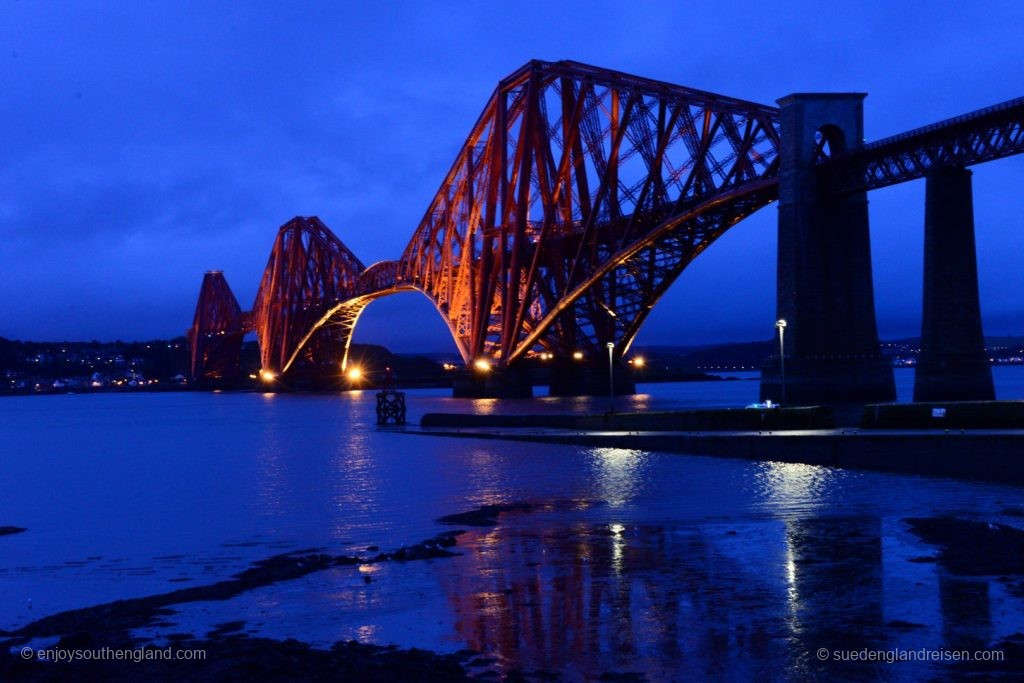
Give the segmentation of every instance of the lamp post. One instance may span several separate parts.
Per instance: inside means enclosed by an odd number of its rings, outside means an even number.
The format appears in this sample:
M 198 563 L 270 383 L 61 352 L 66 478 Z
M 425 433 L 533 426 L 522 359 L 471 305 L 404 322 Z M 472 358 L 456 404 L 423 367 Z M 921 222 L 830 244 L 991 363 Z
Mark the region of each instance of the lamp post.
M 780 406 L 786 404 L 786 388 L 785 367 L 784 344 L 784 333 L 787 323 L 785 319 L 778 319 L 775 325 L 779 333 L 780 357 L 781 394 Z
M 609 413 L 614 413 L 614 392 L 613 369 L 613 360 L 614 342 L 606 342 L 606 348 L 608 349 L 609 367 Z

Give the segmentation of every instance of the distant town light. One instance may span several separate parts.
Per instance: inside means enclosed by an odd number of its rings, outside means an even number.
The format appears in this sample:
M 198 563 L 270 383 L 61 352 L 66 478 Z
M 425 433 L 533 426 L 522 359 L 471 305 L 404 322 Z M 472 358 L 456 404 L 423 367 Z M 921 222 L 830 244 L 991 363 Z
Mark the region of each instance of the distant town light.
M 575 351 L 573 354 L 573 359 L 576 360 L 581 360 L 585 357 L 582 351 Z
M 262 381 L 267 382 L 272 382 L 277 377 L 274 373 L 270 371 L 265 369 L 261 369 L 259 374 Z
M 474 367 L 478 370 L 482 372 L 489 372 L 491 369 L 491 364 L 487 359 L 479 358 L 474 363 Z
M 362 377 L 362 370 L 357 366 L 353 366 L 347 370 L 346 376 L 350 381 L 354 382 L 359 381 Z
M 633 359 L 633 363 L 634 367 L 640 368 L 645 366 L 645 360 L 642 356 L 638 356 Z

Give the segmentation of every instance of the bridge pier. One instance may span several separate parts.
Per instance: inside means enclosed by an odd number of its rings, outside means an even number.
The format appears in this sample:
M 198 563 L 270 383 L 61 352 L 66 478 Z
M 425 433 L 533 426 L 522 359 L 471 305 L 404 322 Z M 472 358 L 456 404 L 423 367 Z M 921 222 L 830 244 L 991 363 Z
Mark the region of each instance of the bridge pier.
M 532 383 L 528 369 L 519 365 L 508 367 L 494 366 L 485 371 L 477 368 L 472 368 L 456 373 L 453 382 L 453 398 L 533 398 Z
M 550 368 L 549 395 L 554 396 L 607 396 L 612 388 L 615 395 L 631 395 L 636 393 L 634 377 L 632 368 L 620 360 L 616 361 L 612 378 L 613 388 L 609 382 L 609 368 L 607 360 L 595 363 L 569 360 L 553 362 Z
M 935 168 L 926 174 L 925 247 L 921 348 L 915 372 L 914 402 L 969 400 L 994 400 L 995 395 L 991 371 L 985 352 L 980 309 L 974 230 L 971 171 L 961 167 Z
M 780 162 L 779 185 L 777 305 L 778 318 L 786 320 L 785 343 L 785 394 L 787 403 L 815 404 L 895 400 L 895 388 L 891 364 L 880 354 L 874 304 L 866 191 L 831 196 L 819 189 L 815 167 L 816 156 L 826 151 L 820 140 L 827 141 L 827 152 L 833 154 L 855 150 L 863 144 L 862 93 L 825 94 L 794 94 L 780 99 Z M 762 370 L 761 400 L 782 401 L 782 370 L 778 355 L 768 360 Z

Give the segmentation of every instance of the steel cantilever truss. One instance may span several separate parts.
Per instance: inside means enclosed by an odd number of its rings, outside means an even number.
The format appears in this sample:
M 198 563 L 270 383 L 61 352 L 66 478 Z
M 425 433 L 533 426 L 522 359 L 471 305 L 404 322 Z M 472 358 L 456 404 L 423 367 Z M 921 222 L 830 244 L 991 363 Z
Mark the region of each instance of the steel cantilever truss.
M 283 373 L 300 357 L 314 365 L 336 364 L 342 357 L 348 346 L 350 335 L 336 326 L 318 324 L 326 311 L 356 296 L 359 276 L 366 269 L 357 257 L 316 217 L 296 217 L 280 228 L 272 249 L 252 310 L 252 321 L 260 342 L 262 369 Z
M 296 362 L 321 366 L 344 364 L 351 335 L 362 309 L 373 299 L 401 290 L 419 290 L 431 299 L 448 324 L 465 361 L 486 357 L 506 366 L 540 349 L 566 355 L 580 350 L 595 357 L 610 340 L 621 357 L 656 301 L 686 266 L 728 228 L 777 197 L 778 113 L 775 108 L 575 63 L 533 61 L 499 83 L 400 259 L 365 267 L 318 218 L 295 218 L 280 229 L 250 315 L 236 314 L 233 330 L 258 332 L 263 369 L 276 374 L 288 371 Z
M 190 368 L 190 377 L 197 380 L 210 379 L 214 380 L 231 379 L 237 374 L 240 348 L 247 320 L 221 271 L 208 271 L 204 276 L 194 316 L 193 324 L 187 334 Z
M 448 321 L 465 360 L 486 356 L 508 364 L 540 348 L 562 354 L 578 350 L 594 354 L 610 340 L 622 355 L 652 307 L 685 266 L 730 226 L 777 197 L 778 111 L 774 108 L 570 62 L 551 63 L 534 61 L 500 82 L 399 261 L 399 279 L 429 296 Z

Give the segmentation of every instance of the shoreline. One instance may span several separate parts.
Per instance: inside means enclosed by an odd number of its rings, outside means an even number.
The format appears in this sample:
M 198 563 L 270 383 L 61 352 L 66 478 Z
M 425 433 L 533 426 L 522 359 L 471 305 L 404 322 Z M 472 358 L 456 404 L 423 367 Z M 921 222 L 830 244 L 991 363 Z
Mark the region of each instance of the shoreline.
M 423 428 L 398 433 L 438 437 L 490 439 L 540 443 L 551 443 L 597 448 L 609 448 L 802 464 L 909 475 L 937 476 L 1024 486 L 1024 430 L 993 430 L 986 432 L 950 431 L 816 430 L 708 432 L 670 431 L 579 431 L 546 429 L 449 429 Z

